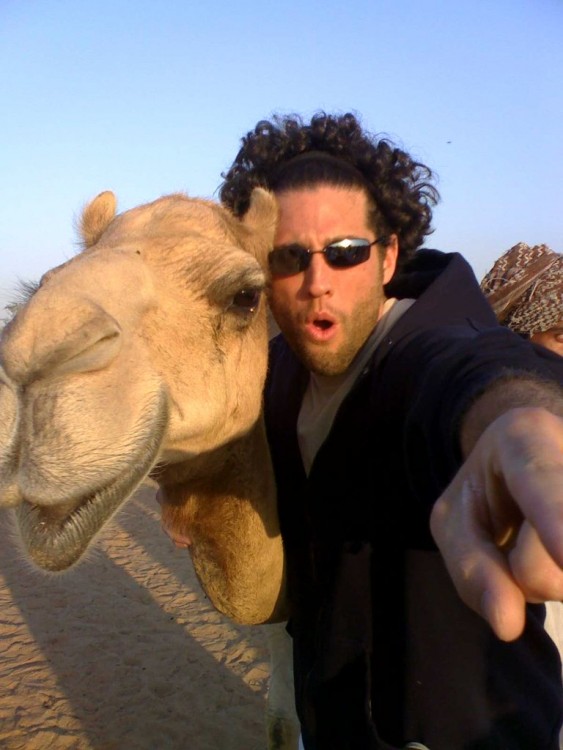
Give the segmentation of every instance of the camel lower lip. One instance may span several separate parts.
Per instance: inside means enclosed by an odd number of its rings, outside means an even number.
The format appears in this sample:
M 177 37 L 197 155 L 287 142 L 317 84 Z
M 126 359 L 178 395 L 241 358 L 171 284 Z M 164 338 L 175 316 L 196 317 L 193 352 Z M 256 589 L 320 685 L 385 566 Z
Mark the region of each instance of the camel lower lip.
M 60 508 L 33 505 L 25 501 L 15 508 L 23 541 L 30 557 L 38 567 L 53 572 L 60 572 L 70 567 L 81 558 L 92 539 L 142 480 L 143 476 L 140 470 L 136 475 L 130 474 L 125 489 L 121 482 L 111 484 L 77 503 L 65 502 L 60 504 Z
M 81 541 L 78 529 L 84 525 L 95 528 L 92 536 L 97 532 L 99 524 L 94 520 L 99 508 L 99 497 L 94 495 L 78 503 L 61 503 L 60 512 L 53 508 L 37 506 L 25 501 L 15 508 L 18 518 L 23 541 L 31 558 L 39 567 L 52 572 L 58 572 L 69 568 L 83 553 L 87 544 Z M 108 490 L 103 490 L 100 494 L 104 494 Z

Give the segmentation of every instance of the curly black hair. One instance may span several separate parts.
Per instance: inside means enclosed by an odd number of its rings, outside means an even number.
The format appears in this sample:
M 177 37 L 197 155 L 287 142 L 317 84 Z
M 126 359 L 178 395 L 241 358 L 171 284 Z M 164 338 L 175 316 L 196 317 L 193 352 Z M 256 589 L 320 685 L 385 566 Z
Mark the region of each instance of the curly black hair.
M 222 174 L 224 181 L 219 189 L 220 200 L 237 215 L 242 217 L 248 208 L 252 190 L 258 186 L 280 192 L 287 189 L 325 184 L 366 189 L 374 204 L 374 230 L 397 233 L 402 261 L 419 247 L 431 232 L 432 208 L 439 200 L 438 192 L 432 183 L 434 176 L 429 167 L 417 162 L 387 139 L 373 136 L 363 130 L 354 114 L 332 115 L 320 111 L 305 125 L 299 115 L 273 116 L 272 121 L 262 120 L 242 140 L 242 146 L 229 170 Z

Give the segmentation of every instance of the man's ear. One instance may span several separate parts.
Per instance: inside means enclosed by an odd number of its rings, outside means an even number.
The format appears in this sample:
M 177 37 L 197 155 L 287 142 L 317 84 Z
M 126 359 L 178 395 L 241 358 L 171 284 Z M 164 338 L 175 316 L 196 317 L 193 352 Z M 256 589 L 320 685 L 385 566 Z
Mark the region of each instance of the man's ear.
M 383 275 L 383 284 L 387 284 L 392 278 L 395 272 L 397 264 L 399 248 L 398 238 L 396 234 L 391 234 L 387 243 L 382 267 Z

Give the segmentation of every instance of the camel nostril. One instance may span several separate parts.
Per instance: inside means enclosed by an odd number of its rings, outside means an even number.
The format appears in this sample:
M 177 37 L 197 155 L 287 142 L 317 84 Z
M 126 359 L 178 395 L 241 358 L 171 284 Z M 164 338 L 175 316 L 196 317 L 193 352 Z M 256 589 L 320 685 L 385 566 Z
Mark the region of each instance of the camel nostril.
M 96 305 L 74 305 L 72 317 L 58 311 L 48 319 L 35 320 L 33 299 L 28 310 L 23 311 L 24 320 L 28 325 L 27 330 L 16 317 L 15 324 L 3 342 L 3 360 L 7 375 L 15 385 L 25 385 L 38 380 L 70 373 L 91 371 L 104 368 L 115 358 L 120 350 L 122 341 L 121 328 L 114 318 Z
M 101 326 L 98 320 L 85 325 L 78 336 L 73 337 L 52 353 L 49 364 L 49 374 L 58 375 L 74 372 L 85 372 L 101 369 L 107 366 L 117 355 L 121 346 L 121 332 L 117 323 L 108 316 Z

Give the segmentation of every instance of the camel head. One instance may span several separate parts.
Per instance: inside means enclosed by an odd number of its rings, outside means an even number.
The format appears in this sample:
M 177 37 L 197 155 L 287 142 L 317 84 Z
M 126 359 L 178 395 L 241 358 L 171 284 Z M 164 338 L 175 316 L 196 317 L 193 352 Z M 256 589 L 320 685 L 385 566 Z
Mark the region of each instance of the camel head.
M 176 194 L 116 215 L 115 195 L 103 192 L 85 208 L 80 221 L 83 250 L 66 263 L 48 272 L 0 336 L 0 505 L 15 506 L 22 538 L 32 560 L 45 570 L 63 570 L 78 560 L 101 527 L 155 466 L 177 464 L 245 435 L 259 418 L 267 354 L 266 312 L 264 296 L 266 255 L 272 243 L 276 214 L 273 196 L 257 188 L 249 211 L 242 222 L 217 204 Z

